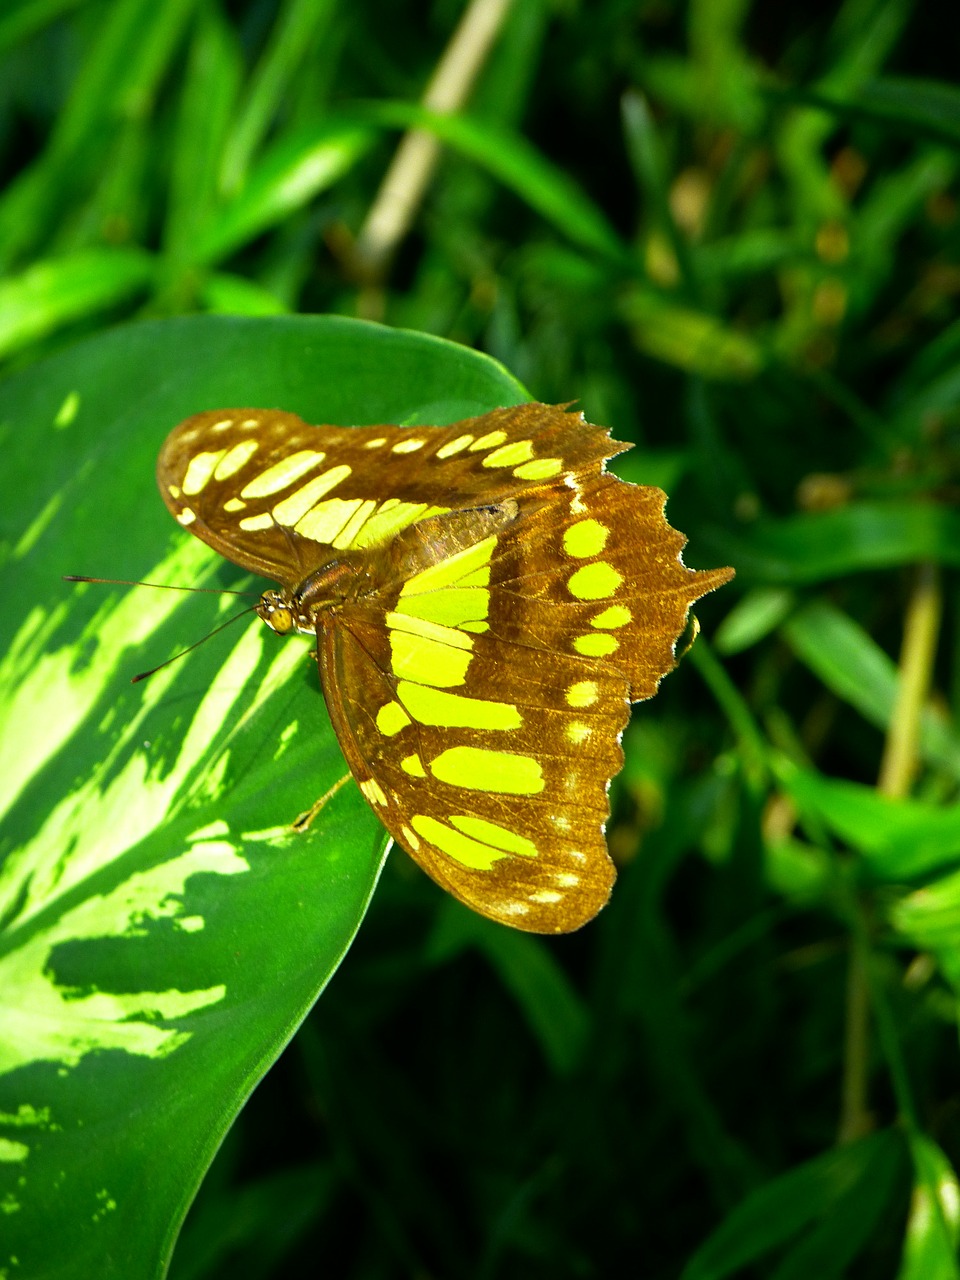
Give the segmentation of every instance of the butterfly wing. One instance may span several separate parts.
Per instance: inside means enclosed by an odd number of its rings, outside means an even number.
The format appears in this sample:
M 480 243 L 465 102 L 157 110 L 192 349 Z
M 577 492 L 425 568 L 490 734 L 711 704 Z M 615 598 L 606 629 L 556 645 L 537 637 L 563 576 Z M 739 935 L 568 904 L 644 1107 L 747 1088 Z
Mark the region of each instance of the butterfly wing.
M 234 562 L 292 588 L 345 552 L 362 559 L 372 593 L 318 611 L 318 658 L 331 718 L 348 763 L 366 797 L 393 835 L 435 880 L 482 914 L 523 929 L 550 933 L 573 930 L 598 912 L 615 876 L 604 842 L 608 781 L 623 765 L 619 740 L 633 701 L 650 696 L 674 662 L 673 647 L 693 600 L 727 580 L 732 570 L 692 573 L 679 560 L 684 538 L 665 523 L 661 491 L 628 485 L 604 473 L 604 460 L 625 448 L 565 408 L 528 403 L 444 427 L 317 428 L 279 411 L 232 410 L 197 414 L 176 428 L 161 450 L 157 478 L 165 501 L 180 523 Z
M 461 530 L 470 513 L 430 519 L 429 560 L 388 595 L 359 602 L 320 616 L 319 647 L 322 682 L 340 743 L 365 795 L 393 836 L 438 883 L 477 911 L 506 924 L 536 932 L 569 932 L 593 917 L 606 901 L 615 875 L 604 838 L 610 780 L 623 766 L 620 738 L 632 701 L 651 696 L 674 663 L 674 644 L 693 600 L 729 578 L 729 570 L 695 574 L 680 563 L 683 537 L 665 523 L 661 491 L 624 484 L 595 466 L 541 504 L 519 504 L 518 515 L 471 545 Z M 446 524 L 456 531 L 453 555 L 437 555 Z
M 433 515 L 483 504 L 495 488 L 498 501 L 522 498 L 556 486 L 561 478 L 626 448 L 610 441 L 606 432 L 586 427 L 581 416 L 555 406 L 529 404 L 499 410 L 446 427 L 314 427 L 290 412 L 243 409 L 206 411 L 187 419 L 171 432 L 158 455 L 157 480 L 164 501 L 179 523 L 236 564 L 292 588 L 339 551 L 372 549 L 386 545 L 402 530 Z

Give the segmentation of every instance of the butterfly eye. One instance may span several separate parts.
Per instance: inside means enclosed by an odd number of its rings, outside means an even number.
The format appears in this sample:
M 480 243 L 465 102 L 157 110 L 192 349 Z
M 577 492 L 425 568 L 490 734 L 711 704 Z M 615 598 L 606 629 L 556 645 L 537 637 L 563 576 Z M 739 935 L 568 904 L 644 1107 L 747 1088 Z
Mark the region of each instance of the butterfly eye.
M 256 608 L 257 615 L 273 630 L 280 635 L 287 634 L 295 628 L 296 622 L 293 612 L 283 601 L 279 593 L 275 591 L 268 591 L 263 593 Z

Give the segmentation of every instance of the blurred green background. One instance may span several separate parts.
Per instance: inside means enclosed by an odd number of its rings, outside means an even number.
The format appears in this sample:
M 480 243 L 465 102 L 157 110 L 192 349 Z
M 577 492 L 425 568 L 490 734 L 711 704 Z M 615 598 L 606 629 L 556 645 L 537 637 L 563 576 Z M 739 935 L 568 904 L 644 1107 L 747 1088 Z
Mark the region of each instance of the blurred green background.
M 704 635 L 655 701 L 634 710 L 608 838 L 621 872 L 610 908 L 577 936 L 542 942 L 464 918 L 400 853 L 391 856 L 365 924 L 335 980 L 234 1126 L 203 1187 L 175 1254 L 172 1276 L 532 1277 L 956 1277 L 960 1100 L 956 1002 L 960 970 L 960 740 L 952 723 L 960 698 L 956 579 L 960 560 L 960 284 L 958 22 L 947 6 L 894 0 L 766 4 L 713 0 L 435 0 L 6 0 L 0 14 L 0 355 L 11 372 L 123 320 L 198 312 L 355 314 L 449 338 L 495 356 L 541 401 L 572 401 L 637 448 L 616 468 L 627 479 L 664 485 L 692 567 L 734 564 L 737 581 L 697 607 Z M 423 182 L 401 167 L 383 189 L 403 131 L 417 125 L 441 148 L 421 150 Z

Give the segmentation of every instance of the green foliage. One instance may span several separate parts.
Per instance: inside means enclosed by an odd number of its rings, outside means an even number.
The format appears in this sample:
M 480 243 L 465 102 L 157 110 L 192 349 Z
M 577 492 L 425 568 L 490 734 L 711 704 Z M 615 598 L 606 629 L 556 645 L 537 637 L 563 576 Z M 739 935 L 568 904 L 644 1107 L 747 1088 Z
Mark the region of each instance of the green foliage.
M 174 1254 L 173 1277 L 342 1275 L 746 1277 L 958 1280 L 957 990 L 960 983 L 960 829 L 956 583 L 960 542 L 960 358 L 955 21 L 903 0 L 761 6 L 712 0 L 513 4 L 466 109 L 448 116 L 417 104 L 463 6 L 327 0 L 13 0 L 0 15 L 0 344 L 9 377 L 0 388 L 0 568 L 6 584 L 0 680 L 0 1065 L 0 1274 L 160 1276 L 180 1220 L 222 1139 Z M 335 794 L 308 841 L 288 841 L 283 827 L 342 772 L 304 646 L 243 623 L 140 686 L 126 682 L 229 616 L 216 597 L 61 584 L 63 572 L 257 589 L 171 527 L 150 474 L 160 439 L 181 416 L 221 404 L 274 405 L 332 421 L 447 420 L 525 395 L 581 402 L 588 415 L 639 446 L 616 464 L 626 479 L 665 484 L 693 567 L 733 563 L 739 578 L 698 608 L 703 634 L 654 702 L 634 711 L 608 837 L 621 871 L 610 907 L 579 936 L 549 941 L 506 933 L 447 902 L 400 854 L 390 858 L 349 958 L 224 1139 L 233 1117 L 310 1008 L 358 926 L 382 863 L 382 834 L 350 783 Z M 353 247 L 402 131 L 413 125 L 442 141 L 441 162 L 386 279 L 360 285 Z M 393 331 L 283 316 L 284 311 L 376 315 Z M 113 329 L 120 320 L 230 312 L 271 319 L 190 318 Z M 427 333 L 494 355 L 505 368 Z

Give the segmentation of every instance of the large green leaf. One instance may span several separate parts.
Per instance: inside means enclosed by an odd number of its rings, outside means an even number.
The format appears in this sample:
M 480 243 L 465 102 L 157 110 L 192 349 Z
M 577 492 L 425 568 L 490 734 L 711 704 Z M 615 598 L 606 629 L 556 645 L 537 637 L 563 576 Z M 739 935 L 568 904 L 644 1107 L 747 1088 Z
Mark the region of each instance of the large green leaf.
M 0 385 L 0 424 L 4 453 L 0 567 L 6 590 L 0 670 L 0 922 L 0 1204 L 4 1211 L 0 1268 L 26 1276 L 136 1277 L 163 1274 L 176 1232 L 206 1166 L 242 1102 L 292 1033 L 340 961 L 362 918 L 382 862 L 386 837 L 351 781 L 337 791 L 307 836 L 290 835 L 290 820 L 345 774 L 305 641 L 280 642 L 252 618 L 139 685 L 128 682 L 237 610 L 235 597 L 64 584 L 61 573 L 80 572 L 197 586 L 257 586 L 175 526 L 162 505 L 152 475 L 157 448 L 169 429 L 190 412 L 218 406 L 283 406 L 319 423 L 442 422 L 525 399 L 523 389 L 495 363 L 450 343 L 346 320 L 202 318 L 140 325 L 89 342 Z

